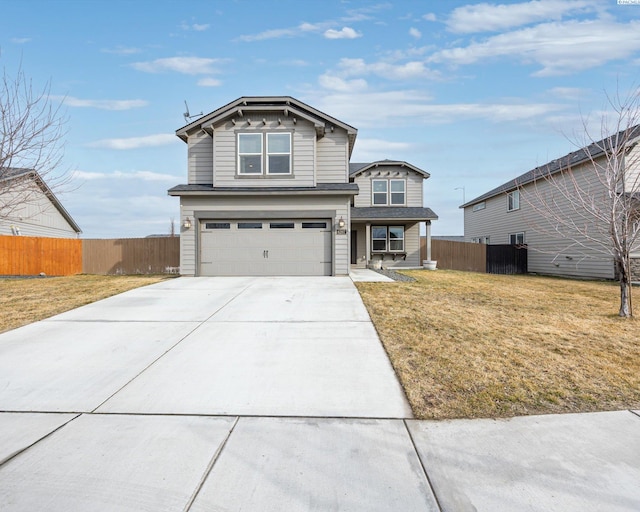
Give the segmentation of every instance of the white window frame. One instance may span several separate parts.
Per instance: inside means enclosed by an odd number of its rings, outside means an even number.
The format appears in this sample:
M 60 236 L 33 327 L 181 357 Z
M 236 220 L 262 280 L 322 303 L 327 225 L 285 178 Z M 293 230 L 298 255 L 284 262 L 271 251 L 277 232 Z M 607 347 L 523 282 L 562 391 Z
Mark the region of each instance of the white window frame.
M 236 171 L 236 176 L 291 176 L 293 173 L 293 138 L 291 132 L 278 131 L 266 132 L 238 132 L 236 139 L 236 152 L 237 156 Z M 269 152 L 269 135 L 288 135 L 289 139 L 289 153 Z M 245 136 L 260 136 L 260 142 L 261 146 L 260 153 L 240 153 L 240 139 Z M 269 156 L 288 155 L 289 159 L 289 169 L 287 173 L 281 172 L 270 172 L 269 167 Z M 260 156 L 260 172 L 242 172 L 241 160 L 243 156 Z
M 515 190 L 508 193 L 507 196 L 507 211 L 515 211 L 520 209 L 520 195 L 519 190 Z
M 509 244 L 512 245 L 524 245 L 525 243 L 525 233 L 523 232 L 518 232 L 516 233 L 510 233 L 509 236 Z M 520 237 L 521 241 L 519 242 L 518 240 Z
M 291 175 L 292 171 L 292 140 L 290 132 L 266 132 L 265 135 L 265 166 L 267 175 Z M 289 151 L 285 153 L 279 152 L 269 152 L 269 137 L 272 135 L 287 135 L 289 140 Z M 270 156 L 281 156 L 286 154 L 289 158 L 289 165 L 288 172 L 273 172 L 275 173 L 270 172 Z
M 406 230 L 404 225 L 389 225 L 385 226 L 381 225 L 371 226 L 371 249 L 372 253 L 405 253 L 405 248 Z M 402 230 L 402 238 L 391 238 L 391 228 L 398 228 Z M 373 233 L 374 229 L 385 229 L 385 238 L 374 238 Z M 385 243 L 385 249 L 374 249 L 374 241 L 382 241 L 383 239 Z M 391 249 L 391 243 L 392 240 L 396 242 L 401 241 L 403 246 L 399 249 Z
M 483 201 L 482 202 L 474 204 L 472 208 L 473 213 L 474 212 L 482 210 L 486 208 L 486 203 L 487 202 Z
M 388 231 L 387 226 L 383 226 L 377 225 L 379 226 L 371 226 L 371 251 L 377 253 L 383 253 L 388 252 Z M 385 229 L 385 238 L 374 238 L 374 233 L 373 235 L 375 229 Z M 384 249 L 374 249 L 374 241 L 380 241 L 384 239 L 385 245 Z
M 237 133 L 237 175 L 249 176 L 262 175 L 264 167 L 263 162 L 264 141 L 261 133 L 243 133 Z M 249 137 L 248 136 L 254 137 L 260 136 L 260 153 L 242 153 L 240 150 L 240 141 L 242 137 Z M 243 172 L 241 163 L 243 156 L 260 156 L 260 168 L 259 172 Z
M 401 206 L 406 205 L 406 195 L 407 187 L 405 179 L 390 179 L 388 188 L 389 192 L 389 204 L 392 206 Z M 398 183 L 402 183 L 403 187 L 402 194 L 402 198 L 403 198 L 402 202 L 393 202 L 393 194 L 400 194 L 400 192 L 395 192 L 391 189 L 394 182 Z
M 371 199 L 373 207 L 380 206 L 388 206 L 389 202 L 389 180 L 385 179 L 372 179 L 371 182 L 372 199 Z M 384 192 L 379 191 L 375 192 L 375 183 L 378 182 L 384 183 L 386 188 Z M 385 199 L 385 203 L 375 203 L 375 195 L 381 195 L 384 194 Z

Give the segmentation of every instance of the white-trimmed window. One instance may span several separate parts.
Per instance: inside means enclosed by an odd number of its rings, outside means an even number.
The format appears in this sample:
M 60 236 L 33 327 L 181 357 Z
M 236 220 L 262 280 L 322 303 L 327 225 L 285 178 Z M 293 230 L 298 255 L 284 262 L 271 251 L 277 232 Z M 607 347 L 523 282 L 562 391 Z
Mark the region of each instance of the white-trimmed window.
M 516 190 L 509 193 L 508 194 L 508 211 L 512 211 L 517 210 L 520 208 L 520 197 L 519 192 L 520 191 Z
M 238 136 L 238 174 L 262 174 L 262 134 L 258 133 L 240 133 Z
M 386 206 L 388 203 L 388 180 L 372 180 L 372 202 L 374 206 Z
M 403 179 L 391 179 L 390 182 L 390 205 L 404 205 L 406 202 L 406 181 Z
M 474 237 L 472 240 L 473 243 L 484 244 L 489 244 L 490 240 L 490 237 L 488 236 L 484 236 L 482 237 Z
M 283 133 L 238 133 L 237 141 L 238 155 L 238 175 L 287 175 L 292 173 L 291 132 Z
M 521 245 L 525 244 L 525 236 L 524 232 L 521 232 L 517 233 L 509 234 L 509 244 L 514 245 Z
M 405 237 L 404 230 L 404 226 L 372 226 L 371 230 L 372 244 L 372 252 L 404 252 L 404 241 Z
M 291 133 L 266 133 L 267 143 L 267 174 L 291 174 Z
M 474 212 L 482 210 L 486 208 L 486 204 L 485 201 L 482 201 L 482 202 L 474 204 L 472 208 L 473 213 Z

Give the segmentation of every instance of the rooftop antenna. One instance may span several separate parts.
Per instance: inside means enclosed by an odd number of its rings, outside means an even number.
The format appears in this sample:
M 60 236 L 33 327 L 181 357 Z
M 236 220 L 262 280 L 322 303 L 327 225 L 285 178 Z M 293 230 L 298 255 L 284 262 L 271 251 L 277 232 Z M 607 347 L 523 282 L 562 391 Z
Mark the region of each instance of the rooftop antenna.
M 190 119 L 197 117 L 199 117 L 203 115 L 203 114 L 202 110 L 199 114 L 192 115 L 190 114 L 188 105 L 186 101 L 187 100 L 184 101 L 186 110 L 183 114 L 184 120 L 188 123 Z

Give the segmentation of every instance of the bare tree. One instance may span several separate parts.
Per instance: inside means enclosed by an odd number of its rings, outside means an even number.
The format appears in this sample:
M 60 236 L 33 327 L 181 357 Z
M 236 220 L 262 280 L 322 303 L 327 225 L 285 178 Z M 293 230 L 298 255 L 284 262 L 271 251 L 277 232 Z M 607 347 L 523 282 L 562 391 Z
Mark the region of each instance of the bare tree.
M 535 231 L 563 240 L 567 247 L 586 258 L 601 256 L 611 257 L 614 261 L 616 277 L 620 285 L 620 317 L 631 317 L 633 313 L 631 291 L 631 252 L 640 249 L 640 149 L 637 145 L 640 140 L 640 90 L 636 90 L 625 98 L 619 95 L 606 97 L 613 112 L 600 118 L 600 136 L 595 138 L 590 135 L 587 120 L 583 119 L 582 127 L 583 135 L 582 140 L 576 143 L 581 149 L 534 171 L 532 176 L 518 184 L 522 201 L 530 206 L 538 214 L 538 218 L 532 227 Z
M 170 217 L 170 229 L 169 233 L 170 237 L 175 237 L 176 235 L 175 223 L 175 219 L 174 217 Z
M 3 69 L 0 86 L 0 218 L 11 218 L 42 189 L 35 183 L 39 179 L 45 181 L 49 190 L 54 191 L 67 182 L 67 174 L 59 170 L 63 154 L 63 139 L 66 133 L 65 128 L 66 120 L 61 111 L 61 106 L 54 103 L 50 96 L 50 82 L 40 90 L 35 89 L 20 67 L 14 77 L 10 75 Z

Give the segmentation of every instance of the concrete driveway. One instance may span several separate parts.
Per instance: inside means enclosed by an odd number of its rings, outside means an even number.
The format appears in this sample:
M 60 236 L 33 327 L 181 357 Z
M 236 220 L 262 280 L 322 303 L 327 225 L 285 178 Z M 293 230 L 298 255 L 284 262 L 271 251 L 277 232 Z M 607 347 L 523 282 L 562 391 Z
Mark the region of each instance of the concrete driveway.
M 24 511 L 268 511 L 347 510 L 351 511 L 512 510 L 640 510 L 640 418 L 631 412 L 476 422 L 421 422 L 412 420 L 408 404 L 352 281 L 348 278 L 179 278 L 136 290 L 0 335 L 0 509 Z M 585 458 L 585 443 L 599 445 Z M 603 466 L 610 478 L 600 478 Z

